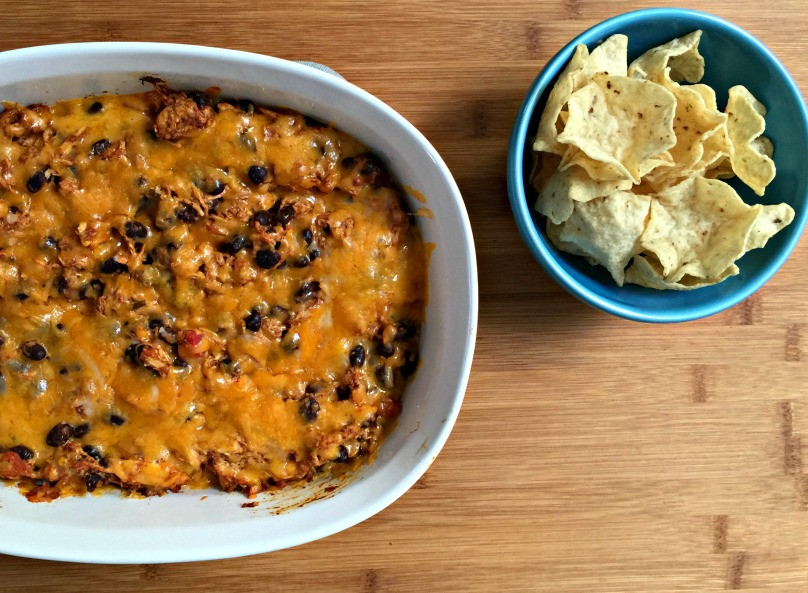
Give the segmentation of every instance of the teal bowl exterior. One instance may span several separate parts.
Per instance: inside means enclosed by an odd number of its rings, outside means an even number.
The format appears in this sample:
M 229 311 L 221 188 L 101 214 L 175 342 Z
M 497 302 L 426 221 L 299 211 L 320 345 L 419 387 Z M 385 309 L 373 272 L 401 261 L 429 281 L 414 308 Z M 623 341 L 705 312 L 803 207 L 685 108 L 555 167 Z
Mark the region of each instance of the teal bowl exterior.
M 697 11 L 672 8 L 654 8 L 627 13 L 611 18 L 580 34 L 554 56 L 535 80 L 523 102 L 510 137 L 507 168 L 509 200 L 521 235 L 534 256 L 550 276 L 569 292 L 584 302 L 616 316 L 638 321 L 664 323 L 688 321 L 709 316 L 733 306 L 750 296 L 775 274 L 796 246 L 808 219 L 808 112 L 799 89 L 785 67 L 768 48 L 746 31 L 716 16 Z M 532 208 L 536 195 L 528 180 L 531 164 L 531 140 L 550 90 L 578 44 L 586 44 L 590 50 L 612 34 L 621 33 L 628 36 L 629 62 L 651 48 L 697 29 L 704 30 L 699 49 L 707 62 L 703 82 L 715 88 L 720 109 L 726 104 L 728 88 L 738 84 L 746 86 L 768 109 L 765 135 L 773 141 L 777 174 L 762 198 L 735 179 L 730 182 L 747 203 L 789 203 L 795 210 L 795 220 L 769 241 L 764 248 L 751 251 L 738 262 L 740 273 L 717 285 L 689 291 L 660 291 L 634 285 L 617 286 L 604 268 L 590 265 L 583 258 L 558 251 L 544 234 L 544 219 Z

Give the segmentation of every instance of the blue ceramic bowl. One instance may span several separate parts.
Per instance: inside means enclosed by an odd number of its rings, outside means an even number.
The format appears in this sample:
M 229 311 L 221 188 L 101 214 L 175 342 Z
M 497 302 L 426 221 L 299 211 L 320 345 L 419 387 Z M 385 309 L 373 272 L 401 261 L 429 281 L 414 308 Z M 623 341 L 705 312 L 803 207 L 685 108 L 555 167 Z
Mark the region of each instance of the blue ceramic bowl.
M 588 304 L 620 317 L 647 322 L 681 322 L 709 316 L 739 303 L 760 288 L 783 264 L 796 245 L 808 219 L 808 114 L 798 87 L 781 62 L 760 41 L 735 25 L 710 14 L 684 9 L 655 8 L 627 13 L 602 22 L 578 36 L 553 57 L 533 83 L 521 107 L 510 138 L 507 169 L 509 198 L 520 233 L 535 257 L 552 278 L 572 294 Z M 717 285 L 689 291 L 660 291 L 633 285 L 617 286 L 604 268 L 590 265 L 583 258 L 558 251 L 544 234 L 544 219 L 532 208 L 537 196 L 529 182 L 533 136 L 550 90 L 578 44 L 586 44 L 590 50 L 612 34 L 621 33 L 628 36 L 629 62 L 651 48 L 697 29 L 704 30 L 699 47 L 707 63 L 703 82 L 715 88 L 720 109 L 726 104 L 728 88 L 737 84 L 746 86 L 768 109 L 765 135 L 773 141 L 777 175 L 762 198 L 735 179 L 731 183 L 747 203 L 789 203 L 796 212 L 795 221 L 771 239 L 764 248 L 751 251 L 738 262 L 740 273 Z

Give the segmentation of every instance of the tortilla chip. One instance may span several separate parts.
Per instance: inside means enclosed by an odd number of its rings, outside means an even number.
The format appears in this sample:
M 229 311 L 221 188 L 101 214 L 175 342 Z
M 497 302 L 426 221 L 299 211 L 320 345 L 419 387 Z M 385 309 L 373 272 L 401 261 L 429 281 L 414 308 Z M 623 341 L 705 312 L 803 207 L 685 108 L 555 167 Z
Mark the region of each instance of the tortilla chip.
M 571 95 L 589 82 L 594 74 L 601 72 L 626 76 L 627 68 L 627 37 L 623 35 L 612 35 L 590 53 L 585 45 L 578 45 L 572 57 L 550 93 L 541 117 L 536 137 L 533 146 L 534 150 L 563 155 L 566 149 L 556 141 L 559 130 L 559 121 L 565 106 Z
M 722 178 L 729 178 L 734 176 L 729 161 L 729 154 L 730 148 L 727 134 L 726 125 L 724 125 L 702 142 L 702 147 L 703 151 L 701 159 L 693 168 L 693 175 L 704 175 L 711 178 L 719 177 Z
M 708 109 L 717 111 L 718 110 L 716 94 L 713 88 L 705 84 L 692 84 L 687 87 L 699 93 Z
M 719 140 L 724 137 L 723 132 L 727 119 L 726 115 L 707 106 L 702 95 L 690 87 L 670 82 L 668 88 L 676 98 L 676 113 L 673 124 L 674 132 L 676 136 L 676 145 L 670 149 L 673 162 L 672 166 L 659 168 L 649 175 L 649 181 L 657 187 L 669 187 L 688 177 L 692 177 L 697 171 L 706 169 L 707 163 L 700 163 L 706 154 L 704 145 L 711 136 L 719 133 Z M 715 154 L 707 156 L 711 161 L 715 159 Z M 710 147 L 715 151 L 716 147 Z
M 540 190 L 558 169 L 561 159 L 558 155 L 542 152 L 533 152 L 532 167 L 530 175 L 530 181 L 533 187 L 539 192 Z
M 730 146 L 730 160 L 732 168 L 736 175 L 758 195 L 763 196 L 766 187 L 774 178 L 776 171 L 774 161 L 763 152 L 769 149 L 771 143 L 760 139 L 765 127 L 766 108 L 743 86 L 734 86 L 729 91 L 729 98 L 726 110 L 728 117 L 727 128 Z
M 765 205 L 761 206 L 761 211 L 750 231 L 745 246 L 745 251 L 764 247 L 770 238 L 786 226 L 792 222 L 795 214 L 793 208 L 787 204 L 783 203 L 775 205 Z
M 716 279 L 722 277 L 730 266 L 744 253 L 747 236 L 759 213 L 761 206 L 747 206 L 730 186 L 720 181 L 697 177 L 685 181 L 658 194 L 651 206 L 651 215 L 640 242 L 644 251 L 653 253 L 662 265 L 662 274 L 666 281 L 677 282 L 686 275 L 707 279 Z
M 704 60 L 697 49 L 702 33 L 699 29 L 686 35 L 654 48 L 646 52 L 632 63 L 628 69 L 628 76 L 636 78 L 651 78 L 664 73 L 674 82 L 686 81 L 692 83 L 698 82 L 704 76 Z
M 613 166 L 607 163 L 591 159 L 588 155 L 578 148 L 574 146 L 568 146 L 560 162 L 559 169 L 564 170 L 575 166 L 583 168 L 594 181 L 625 181 L 626 177 L 623 173 Z
M 624 191 L 618 191 L 610 195 L 585 202 L 575 202 L 573 214 L 557 229 L 558 246 L 566 251 L 570 251 L 569 246 L 574 246 L 574 253 L 585 255 L 606 268 L 620 287 L 623 283 L 625 266 L 639 249 L 639 239 L 642 234 L 652 198 L 645 196 L 640 196 Z
M 675 145 L 676 139 L 673 128 L 676 99 L 670 91 L 652 82 L 611 75 L 596 75 L 591 82 L 571 96 L 568 103 L 569 118 L 563 132 L 556 138 L 559 142 L 577 147 L 593 160 L 607 164 L 635 183 L 639 183 L 646 162 Z
M 558 80 L 550 93 L 542 114 L 533 147 L 534 151 L 540 151 L 563 154 L 563 147 L 560 147 L 556 139 L 558 134 L 557 125 L 559 114 L 571 95 L 576 91 L 577 82 L 581 77 L 584 64 L 590 53 L 585 45 L 578 45 L 570 61 L 560 75 Z
M 677 282 L 665 280 L 661 272 L 661 266 L 655 258 L 638 255 L 634 257 L 632 265 L 625 271 L 625 282 L 660 290 L 690 290 L 716 284 L 731 276 L 739 273 L 738 267 L 734 264 L 726 269 L 721 277 L 713 279 L 702 279 L 686 275 Z
M 632 185 L 630 181 L 595 181 L 581 167 L 571 167 L 566 169 L 555 171 L 541 188 L 535 205 L 535 209 L 546 216 L 555 224 L 560 224 L 567 220 L 573 211 L 575 202 L 585 202 L 614 193 L 619 190 L 629 190 Z
M 713 135 L 720 132 L 726 124 L 727 116 L 718 110 L 714 91 L 708 86 L 701 84 L 681 86 L 677 80 L 687 80 L 694 82 L 702 78 L 704 70 L 704 60 L 698 52 L 698 45 L 702 31 L 695 31 L 690 34 L 653 49 L 634 61 L 628 70 L 632 74 L 642 73 L 642 77 L 663 86 L 672 92 L 676 98 L 676 114 L 673 125 L 677 144 L 670 150 L 674 162 L 671 166 L 658 168 L 649 177 L 649 183 L 660 189 L 676 185 L 682 180 L 703 171 L 717 159 L 715 147 L 707 157 L 707 162 L 701 163 L 705 153 L 704 143 Z
M 620 34 L 616 34 L 609 37 L 594 49 L 586 62 L 584 69 L 589 78 L 598 73 L 604 73 L 619 76 L 627 76 L 627 50 L 628 40 L 627 36 Z

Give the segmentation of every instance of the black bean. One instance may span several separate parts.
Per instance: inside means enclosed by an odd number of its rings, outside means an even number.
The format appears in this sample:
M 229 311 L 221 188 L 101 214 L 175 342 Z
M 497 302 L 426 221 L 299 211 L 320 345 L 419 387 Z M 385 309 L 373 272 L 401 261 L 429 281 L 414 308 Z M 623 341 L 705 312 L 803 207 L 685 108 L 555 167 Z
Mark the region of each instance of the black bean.
M 195 91 L 190 93 L 189 97 L 196 103 L 199 108 L 203 108 L 208 105 L 208 101 L 204 94 L 198 91 Z
M 403 340 L 411 338 L 415 336 L 417 331 L 417 327 L 414 321 L 410 320 L 405 320 L 396 324 L 396 330 L 394 338 L 396 340 Z
M 123 263 L 119 262 L 113 258 L 109 258 L 102 263 L 99 268 L 100 273 L 105 274 L 119 274 L 124 273 L 129 271 L 128 265 Z
M 90 286 L 93 291 L 93 295 L 90 295 L 95 298 L 99 298 L 104 295 L 105 287 L 105 283 L 98 279 L 94 279 L 90 281 Z M 86 291 L 85 294 L 86 297 Z
M 322 121 L 310 116 L 304 115 L 304 121 L 306 126 L 318 129 L 327 128 L 329 125 Z
M 310 263 L 309 256 L 305 255 L 297 256 L 293 261 L 293 266 L 297 268 L 302 268 L 307 267 Z
M 27 358 L 34 361 L 41 361 L 47 356 L 47 352 L 44 346 L 36 342 L 31 341 L 21 344 L 21 353 Z
M 125 418 L 117 414 L 112 413 L 108 419 L 110 424 L 114 426 L 120 426 L 127 422 Z
M 296 302 L 302 303 L 318 297 L 320 290 L 320 281 L 313 280 L 303 284 L 296 292 L 294 296 Z
M 102 461 L 103 457 L 102 453 L 94 446 L 90 445 L 86 445 L 81 449 L 88 455 L 97 461 Z
M 268 175 L 268 171 L 265 167 L 254 165 L 248 169 L 248 176 L 252 183 L 256 185 L 260 185 L 262 183 L 267 179 Z
M 349 453 L 347 449 L 344 445 L 340 445 L 337 457 L 332 461 L 335 463 L 345 463 L 349 461 Z
M 320 409 L 320 404 L 314 397 L 310 396 L 301 401 L 299 408 L 301 414 L 307 421 L 312 422 L 317 419 Z
M 164 323 L 164 321 L 160 318 L 153 318 L 148 321 L 148 328 L 151 329 L 155 329 L 163 327 Z
M 390 344 L 386 344 L 380 341 L 375 348 L 375 353 L 382 357 L 387 358 L 392 356 L 395 352 L 395 347 Z
M 90 424 L 86 423 L 83 423 L 75 426 L 73 434 L 74 438 L 81 438 L 87 435 L 90 430 Z
M 85 476 L 85 484 L 87 492 L 94 492 L 99 484 L 102 480 L 102 476 L 97 473 L 90 473 Z
M 383 166 L 377 157 L 369 153 L 363 155 L 362 167 L 359 172 L 364 175 L 374 175 L 383 172 Z
M 225 190 L 226 186 L 221 180 L 217 179 L 210 183 L 206 186 L 205 191 L 209 195 L 216 196 L 220 194 Z
M 187 223 L 192 223 L 199 219 L 199 213 L 191 206 L 187 204 L 183 204 L 182 207 L 177 210 L 175 214 L 180 221 Z
M 253 216 L 253 220 L 259 224 L 265 227 L 274 227 L 277 223 L 277 219 L 276 212 L 269 210 L 262 210 L 256 212 Z
M 363 366 L 365 362 L 366 356 L 365 348 L 361 344 L 356 346 L 350 351 L 349 356 L 349 360 L 350 366 L 355 367 L 359 367 Z
M 86 113 L 95 114 L 102 112 L 104 108 L 103 109 L 103 104 L 99 101 L 94 101 L 88 108 Z
M 9 450 L 15 453 L 24 461 L 29 461 L 33 459 L 34 455 L 33 450 L 26 446 L 22 445 L 17 445 L 10 448 Z
M 58 247 L 58 243 L 57 239 L 52 236 L 48 236 L 43 242 L 43 247 L 49 249 L 57 249 Z
M 253 102 L 249 100 L 242 99 L 238 101 L 238 105 L 240 109 L 249 115 L 253 114 L 255 110 L 255 106 Z
M 252 242 L 242 235 L 238 235 L 227 241 L 219 244 L 219 251 L 233 255 L 234 255 L 243 249 L 248 249 L 252 248 Z
M 140 365 L 140 356 L 144 348 L 143 344 L 142 344 L 136 342 L 129 345 L 124 352 L 124 356 L 131 362 L 136 365 Z
M 318 258 L 321 254 L 320 250 L 316 249 L 311 249 L 308 254 L 308 255 L 310 262 L 312 262 Z
M 27 188 L 30 193 L 36 193 L 43 187 L 47 180 L 47 178 L 44 171 L 37 171 L 32 175 L 28 178 L 26 185 Z
M 255 332 L 260 331 L 262 322 L 260 313 L 257 310 L 253 309 L 244 319 L 245 328 L 250 331 Z
M 141 223 L 137 221 L 129 221 L 125 223 L 125 233 L 128 238 L 137 239 L 145 239 L 148 235 L 148 231 L 146 227 Z
M 278 215 L 278 222 L 284 226 L 286 226 L 293 220 L 295 215 L 295 211 L 292 205 L 287 205 L 279 209 Z
M 64 294 L 67 290 L 68 284 L 64 276 L 61 275 L 56 278 L 55 284 L 58 294 Z
M 229 375 L 236 376 L 240 375 L 241 371 L 241 367 L 238 361 L 233 361 L 228 355 L 219 362 L 219 364 L 222 370 Z
M 90 150 L 90 155 L 92 156 L 101 154 L 108 150 L 111 144 L 108 139 L 102 139 L 93 143 Z
M 255 253 L 255 261 L 259 268 L 264 269 L 269 269 L 274 267 L 281 261 L 281 254 L 270 249 L 261 249 Z
M 418 367 L 419 362 L 419 358 L 416 353 L 413 357 L 408 357 L 404 363 L 400 368 L 400 370 L 404 378 L 407 378 L 413 375 L 416 371 Z
M 351 388 L 347 385 L 339 385 L 336 389 L 336 393 L 338 401 L 344 401 L 348 400 L 351 396 Z
M 63 445 L 68 442 L 75 432 L 73 426 L 67 423 L 59 423 L 52 428 L 48 433 L 46 437 L 46 443 L 52 447 L 58 447 Z
M 15 298 L 20 301 L 24 301 L 28 299 L 29 295 L 25 293 L 20 292 L 20 293 L 15 294 Z
M 208 202 L 208 214 L 216 214 L 220 205 L 224 200 L 221 198 L 216 198 Z
M 309 228 L 304 228 L 301 232 L 301 236 L 304 241 L 306 245 L 310 245 L 313 241 L 313 233 L 311 229 Z

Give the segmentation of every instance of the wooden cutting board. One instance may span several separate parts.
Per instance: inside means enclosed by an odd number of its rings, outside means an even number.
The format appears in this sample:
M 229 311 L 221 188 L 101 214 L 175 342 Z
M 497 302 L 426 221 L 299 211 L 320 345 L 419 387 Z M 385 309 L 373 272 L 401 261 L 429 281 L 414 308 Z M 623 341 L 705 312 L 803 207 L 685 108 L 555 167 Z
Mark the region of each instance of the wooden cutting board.
M 476 240 L 480 275 L 480 322 L 476 356 L 464 407 L 448 444 L 428 473 L 400 500 L 367 522 L 324 540 L 281 552 L 248 558 L 196 564 L 111 567 L 52 563 L 0 556 L 0 592 L 171 591 L 437 591 L 650 592 L 742 590 L 806 593 L 808 584 L 808 434 L 808 246 L 804 240 L 781 271 L 756 295 L 728 312 L 703 321 L 673 326 L 648 326 L 620 320 L 586 307 L 567 295 L 541 271 L 518 236 L 504 189 L 507 136 L 526 89 L 547 60 L 573 36 L 604 18 L 647 5 L 630 1 L 544 0 L 506 2 L 402 0 L 367 3 L 210 0 L 122 3 L 75 0 L 49 3 L 21 0 L 4 5 L 0 50 L 66 41 L 137 40 L 208 44 L 328 64 L 402 113 L 434 143 L 455 175 L 469 211 Z M 757 36 L 781 58 L 804 91 L 808 88 L 808 2 L 798 0 L 690 2 L 676 3 L 726 16 Z

